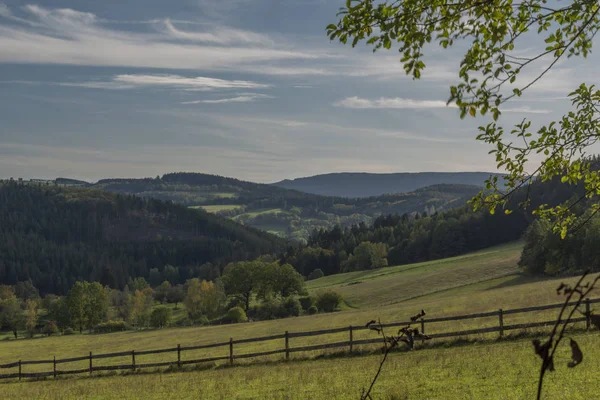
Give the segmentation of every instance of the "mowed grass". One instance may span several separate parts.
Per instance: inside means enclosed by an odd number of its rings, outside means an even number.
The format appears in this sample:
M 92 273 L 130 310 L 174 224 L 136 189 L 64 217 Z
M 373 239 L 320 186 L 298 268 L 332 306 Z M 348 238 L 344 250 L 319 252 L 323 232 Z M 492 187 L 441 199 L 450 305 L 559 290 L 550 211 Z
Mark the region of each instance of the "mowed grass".
M 522 243 L 513 243 L 461 256 L 428 262 L 334 275 L 308 282 L 309 291 L 315 292 L 325 289 L 331 289 L 340 293 L 351 307 L 379 307 L 404 301 L 414 298 L 441 292 L 456 288 L 463 287 L 508 276 L 513 276 L 518 273 L 517 263 L 522 247 Z
M 555 291 L 560 281 L 574 282 L 576 277 L 538 281 L 515 273 L 520 244 L 512 244 L 452 259 L 325 278 L 309 283 L 312 292 L 326 287 L 341 291 L 359 307 L 336 313 L 231 325 L 127 332 L 101 335 L 79 335 L 1 342 L 0 347 L 0 364 L 20 360 L 63 358 L 112 352 L 155 349 L 228 342 L 230 337 L 236 340 L 261 336 L 362 325 L 373 318 L 388 322 L 404 321 L 421 309 L 425 309 L 429 318 L 526 307 L 561 302 Z M 114 398 L 117 392 L 121 398 L 286 398 L 356 398 L 374 371 L 379 358 L 374 356 L 298 361 L 293 360 L 317 356 L 320 352 L 292 353 L 290 363 L 259 365 L 172 374 L 139 375 L 10 384 L 0 387 L 2 398 Z M 478 398 L 505 399 L 530 397 L 537 363 L 528 341 L 495 343 L 497 332 L 469 337 L 480 341 L 474 345 L 421 350 L 412 353 L 394 354 L 375 398 L 385 398 L 393 395 L 397 398 Z M 430 334 L 498 325 L 498 317 L 425 324 L 426 332 Z M 290 339 L 290 348 L 348 340 L 348 332 Z M 284 339 L 234 345 L 234 355 L 284 348 Z M 505 315 L 504 324 L 554 320 L 559 310 L 547 310 L 537 313 Z M 182 353 L 182 360 L 228 355 L 228 346 Z M 567 380 L 549 384 L 549 392 L 561 399 L 573 389 L 576 381 Z M 175 352 L 137 357 L 136 363 L 176 360 Z M 600 353 L 596 333 L 581 335 L 582 346 Z M 94 365 L 131 364 L 130 356 L 119 359 L 94 360 Z M 236 364 L 282 360 L 283 353 L 254 360 L 236 360 Z M 22 372 L 49 371 L 52 365 L 26 365 Z M 576 378 L 588 382 L 592 362 L 575 370 L 583 372 Z M 354 331 L 354 340 L 378 337 L 371 331 Z M 85 362 L 59 365 L 59 369 L 88 368 Z M 589 398 L 589 388 L 585 387 L 569 398 Z M 412 286 L 427 287 L 427 281 L 436 288 L 422 294 Z M 565 367 L 560 372 L 560 377 L 574 373 Z M 361 285 L 372 282 L 371 294 Z M 594 355 L 586 353 L 586 362 Z M 357 280 L 362 283 L 344 286 Z
M 368 386 L 379 365 L 380 355 L 297 361 L 190 372 L 83 378 L 0 384 L 2 399 L 114 399 L 296 399 L 358 399 L 363 388 Z M 372 393 L 374 399 L 481 399 L 498 400 L 535 398 L 540 360 L 534 353 L 530 340 L 420 350 L 391 354 Z M 555 356 L 556 372 L 547 374 L 543 399 L 598 399 L 597 372 L 600 367 L 599 332 L 574 335 L 585 354 L 583 363 L 575 368 L 566 368 L 570 355 L 567 342 Z

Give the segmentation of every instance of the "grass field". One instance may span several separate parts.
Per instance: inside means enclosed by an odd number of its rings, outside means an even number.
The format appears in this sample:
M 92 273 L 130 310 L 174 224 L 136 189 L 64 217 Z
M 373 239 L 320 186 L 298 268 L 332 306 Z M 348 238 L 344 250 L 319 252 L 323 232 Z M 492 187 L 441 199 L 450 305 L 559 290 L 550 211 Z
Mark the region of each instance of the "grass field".
M 83 398 L 100 399 L 126 398 L 137 399 L 358 399 L 362 388 L 367 386 L 379 363 L 380 355 L 313 360 L 188 372 L 72 379 L 52 381 L 0 384 L 3 399 L 79 399 Z M 406 353 L 396 353 L 391 355 L 373 392 L 373 399 L 494 399 L 498 400 L 534 398 L 540 362 L 533 352 L 530 340 L 423 350 Z M 597 372 L 600 367 L 600 351 L 597 332 L 575 336 L 585 353 L 585 363 L 573 369 L 565 367 L 569 357 L 568 346 L 562 347 L 555 361 L 556 371 L 546 377 L 545 399 L 597 399 Z
M 1 342 L 0 347 L 0 364 L 22 359 L 61 358 L 129 350 L 142 350 L 214 343 L 275 334 L 362 325 L 368 320 L 381 318 L 382 322 L 402 321 L 422 309 L 426 309 L 428 318 L 524 307 L 561 302 L 555 291 L 558 282 L 568 279 L 536 280 L 517 274 L 516 264 L 521 245 L 511 244 L 451 259 L 327 277 L 309 282 L 309 291 L 332 289 L 342 292 L 352 307 L 336 313 L 232 325 L 129 332 L 100 335 L 79 335 Z M 318 354 L 293 353 L 291 362 L 274 365 L 259 365 L 172 374 L 118 376 L 89 379 L 72 379 L 42 382 L 4 384 L 0 389 L 3 398 L 114 398 L 117 389 L 122 398 L 278 398 L 357 398 L 361 387 L 366 384 L 378 361 L 378 356 L 352 357 L 294 362 L 295 357 L 307 358 Z M 514 399 L 531 397 L 537 364 L 529 341 L 495 342 L 496 334 L 484 334 L 473 338 L 483 340 L 474 345 L 420 350 L 415 352 L 394 354 L 381 381 L 376 398 L 465 398 Z M 562 364 L 549 382 L 549 398 L 592 398 L 590 384 L 578 389 L 577 382 L 589 382 L 597 370 L 600 351 L 596 333 L 579 335 L 582 346 L 598 353 L 586 353 L 586 363 L 573 371 Z M 498 325 L 497 318 L 492 317 L 427 325 L 427 334 Z M 556 309 L 535 313 L 506 315 L 504 324 L 550 320 L 556 317 Z M 290 339 L 291 347 L 347 340 L 347 333 Z M 235 354 L 282 349 L 282 339 L 236 346 Z M 227 347 L 183 353 L 182 360 L 228 355 Z M 174 354 L 143 356 L 137 363 L 172 360 Z M 375 337 L 373 333 L 362 331 L 355 334 L 355 340 Z M 27 365 L 25 372 L 48 370 L 48 366 Z M 85 363 L 70 365 L 68 369 L 87 368 Z M 265 357 L 264 361 L 281 360 L 281 355 Z M 105 364 L 114 364 L 116 360 L 106 360 Z
M 207 205 L 203 206 L 197 206 L 192 208 L 201 208 L 208 212 L 215 213 L 215 212 L 224 211 L 234 210 L 239 208 L 241 206 L 235 205 Z
M 332 289 L 342 294 L 348 304 L 354 307 L 379 307 L 456 288 L 463 287 L 504 277 L 513 276 L 518 273 L 517 263 L 522 246 L 519 242 L 452 258 L 422 263 L 334 275 L 308 282 L 308 290 L 315 291 L 322 289 Z

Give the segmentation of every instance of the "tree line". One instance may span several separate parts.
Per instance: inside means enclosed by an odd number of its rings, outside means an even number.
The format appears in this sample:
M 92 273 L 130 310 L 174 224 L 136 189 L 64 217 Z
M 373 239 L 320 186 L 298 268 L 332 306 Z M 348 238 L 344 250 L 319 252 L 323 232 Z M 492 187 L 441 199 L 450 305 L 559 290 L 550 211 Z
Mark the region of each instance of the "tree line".
M 0 285 L 0 329 L 12 331 L 16 339 L 23 330 L 30 337 L 39 334 L 51 335 L 60 332 L 68 334 L 88 332 L 100 333 L 131 329 L 161 328 L 173 325 L 219 324 L 271 319 L 334 311 L 342 304 L 342 298 L 336 293 L 327 290 L 310 297 L 306 291 L 304 278 L 290 265 L 266 257 L 261 260 L 229 263 L 224 271 L 222 277 L 209 281 L 195 277 L 189 279 L 183 284 L 172 285 L 166 280 L 154 288 L 142 277 L 131 279 L 123 290 L 114 289 L 97 282 L 77 281 L 65 296 L 47 295 L 42 297 L 30 280 L 13 285 Z M 173 312 L 179 310 L 182 304 L 184 313 L 175 319 Z

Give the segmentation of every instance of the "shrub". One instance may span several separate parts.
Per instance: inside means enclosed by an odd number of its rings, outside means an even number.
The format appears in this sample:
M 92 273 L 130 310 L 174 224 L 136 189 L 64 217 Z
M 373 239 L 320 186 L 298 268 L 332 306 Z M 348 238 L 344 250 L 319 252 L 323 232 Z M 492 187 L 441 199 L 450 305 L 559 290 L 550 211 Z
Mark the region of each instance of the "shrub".
M 63 335 L 71 335 L 75 334 L 74 330 L 73 329 L 69 327 L 64 330 Z
M 307 311 L 309 315 L 313 315 L 318 313 L 318 308 L 315 306 L 313 305 L 309 307 Z
M 302 309 L 301 304 L 297 298 L 293 297 L 289 297 L 285 299 L 281 305 L 281 314 L 280 312 L 282 318 L 294 316 L 300 316 Z
M 55 322 L 50 320 L 48 321 L 47 321 L 43 328 L 43 333 L 49 336 L 56 334 L 59 332 L 58 328 Z
M 232 307 L 227 313 L 226 317 L 228 321 L 232 323 L 236 323 L 247 322 L 248 319 L 246 314 L 244 310 L 240 307 Z
M 312 297 L 308 296 L 303 296 L 305 297 L 300 297 L 299 300 L 301 306 L 304 311 L 307 311 L 310 307 L 314 305 L 314 300 Z
M 317 294 L 316 303 L 318 310 L 326 312 L 332 312 L 336 310 L 343 301 L 342 297 L 339 293 L 329 290 L 328 291 L 324 291 Z
M 94 332 L 99 333 L 108 333 L 129 330 L 133 328 L 130 325 L 123 321 L 113 321 L 109 321 L 98 324 L 94 327 Z
M 313 280 L 318 279 L 324 277 L 324 272 L 320 269 L 316 268 L 318 269 L 313 270 L 308 276 L 308 280 Z
M 171 309 L 165 306 L 158 306 L 152 311 L 150 319 L 150 323 L 152 327 L 158 328 L 167 327 L 170 323 L 172 313 Z

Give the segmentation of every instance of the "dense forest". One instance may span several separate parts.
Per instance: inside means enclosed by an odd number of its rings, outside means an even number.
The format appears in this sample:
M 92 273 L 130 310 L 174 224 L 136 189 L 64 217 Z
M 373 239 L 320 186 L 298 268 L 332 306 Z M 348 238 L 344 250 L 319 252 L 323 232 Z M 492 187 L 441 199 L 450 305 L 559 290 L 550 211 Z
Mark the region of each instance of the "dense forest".
M 565 270 L 569 264 L 572 270 L 595 260 L 595 253 L 585 249 L 592 246 L 590 237 L 600 239 L 600 234 L 591 236 L 595 228 L 600 232 L 600 216 L 597 224 L 592 223 L 576 236 L 581 239 L 587 236 L 588 246 L 573 245 L 568 241 L 559 244 L 547 224 L 540 223 L 531 215 L 531 210 L 543 204 L 554 205 L 572 201 L 583 195 L 582 188 L 562 184 L 559 179 L 545 182 L 538 181 L 514 194 L 509 205 L 515 211 L 507 216 L 501 209 L 493 215 L 485 210 L 474 212 L 469 205 L 442 213 L 430 215 L 390 215 L 377 217 L 372 226 L 360 224 L 349 227 L 336 226 L 332 229 L 315 231 L 309 239 L 309 247 L 301 249 L 292 249 L 284 258 L 306 276 L 317 270 L 317 276 L 322 273 L 326 275 L 355 270 L 375 268 L 445 258 L 520 239 L 531 225 L 527 238 L 528 244 L 523 254 L 521 265 L 531 272 L 542 273 L 556 269 Z M 531 203 L 527 210 L 520 209 L 518 205 L 528 195 Z M 531 266 L 528 256 L 532 251 L 538 256 L 535 266 Z M 579 207 L 583 213 L 586 205 L 582 201 Z
M 228 262 L 255 258 L 263 254 L 280 252 L 285 246 L 285 241 L 272 235 L 205 212 L 159 200 L 86 189 L 9 182 L 0 184 L 0 283 L 8 284 L 29 280 L 43 293 L 65 294 L 77 280 L 97 281 L 110 287 L 123 288 L 131 277 L 149 277 L 153 269 L 173 279 L 174 283 L 182 283 L 191 277 L 198 276 L 199 270 L 209 265 L 223 266 Z
M 88 187 L 124 194 L 134 194 L 138 196 L 172 201 L 191 207 L 201 207 L 246 225 L 258 228 L 305 244 L 314 229 L 329 229 L 336 225 L 349 226 L 360 223 L 371 224 L 377 216 L 393 213 L 433 213 L 450 209 L 461 205 L 479 191 L 481 187 L 455 184 L 443 184 L 425 187 L 409 193 L 401 193 L 362 198 L 327 197 L 286 189 L 271 185 L 253 183 L 225 177 L 195 173 L 171 173 L 161 177 L 140 179 L 108 179 L 102 180 Z M 57 183 L 82 185 L 76 181 L 61 178 Z

